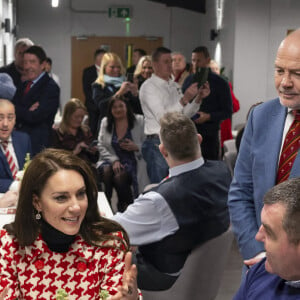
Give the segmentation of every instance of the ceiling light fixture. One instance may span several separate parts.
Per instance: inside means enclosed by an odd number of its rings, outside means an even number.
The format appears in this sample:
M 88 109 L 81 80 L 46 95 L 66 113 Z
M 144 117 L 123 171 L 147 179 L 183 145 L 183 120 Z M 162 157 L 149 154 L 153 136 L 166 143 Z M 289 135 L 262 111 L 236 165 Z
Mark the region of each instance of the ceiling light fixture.
M 59 5 L 59 0 L 52 0 L 52 4 L 51 2 L 52 6 L 53 7 L 58 7 Z

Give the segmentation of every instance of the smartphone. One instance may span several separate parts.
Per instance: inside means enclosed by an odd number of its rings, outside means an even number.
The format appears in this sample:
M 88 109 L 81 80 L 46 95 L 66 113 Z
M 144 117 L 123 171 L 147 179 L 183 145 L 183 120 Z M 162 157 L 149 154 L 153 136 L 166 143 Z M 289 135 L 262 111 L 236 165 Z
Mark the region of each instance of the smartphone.
M 191 121 L 192 119 L 193 121 L 199 118 L 200 116 L 201 115 L 197 113 L 191 117 Z
M 126 81 L 133 83 L 134 79 L 134 74 L 132 73 L 127 73 L 126 77 Z
M 207 81 L 209 70 L 209 68 L 197 68 L 196 72 L 193 77 L 193 83 L 196 82 L 198 82 L 198 88 L 199 88 Z
M 119 144 L 127 142 L 126 141 L 126 139 L 124 138 L 120 139 L 118 141 Z
M 93 140 L 88 147 L 90 149 L 98 145 L 98 140 Z

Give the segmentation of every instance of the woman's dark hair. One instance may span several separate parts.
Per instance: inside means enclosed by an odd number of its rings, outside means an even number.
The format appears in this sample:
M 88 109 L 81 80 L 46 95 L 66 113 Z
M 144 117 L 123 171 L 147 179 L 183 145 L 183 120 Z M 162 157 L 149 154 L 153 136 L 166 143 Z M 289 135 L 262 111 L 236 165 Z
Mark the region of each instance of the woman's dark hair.
M 131 107 L 131 106 L 128 100 L 124 99 L 121 95 L 121 97 L 113 97 L 109 100 L 108 104 L 107 113 L 107 130 L 110 134 L 111 133 L 115 124 L 115 122 L 114 118 L 112 114 L 112 108 L 113 104 L 117 101 L 121 101 L 125 103 L 127 110 L 127 114 L 128 126 L 130 130 L 134 127 L 134 123 L 136 119 Z
M 13 223 L 5 226 L 8 232 L 16 236 L 20 246 L 27 246 L 32 244 L 40 232 L 41 226 L 40 222 L 36 220 L 35 216 L 37 212 L 34 207 L 33 202 L 33 195 L 40 196 L 50 177 L 60 170 L 72 170 L 78 172 L 84 179 L 88 201 L 88 207 L 79 231 L 84 240 L 91 244 L 96 245 L 100 242 L 114 239 L 121 240 L 121 239 L 111 234 L 112 232 L 121 231 L 127 244 L 125 248 L 129 245 L 128 237 L 124 229 L 117 223 L 100 216 L 97 203 L 98 192 L 94 176 L 92 171 L 85 161 L 65 150 L 55 149 L 48 148 L 35 156 L 25 171 L 20 190 L 18 203 L 15 220 Z

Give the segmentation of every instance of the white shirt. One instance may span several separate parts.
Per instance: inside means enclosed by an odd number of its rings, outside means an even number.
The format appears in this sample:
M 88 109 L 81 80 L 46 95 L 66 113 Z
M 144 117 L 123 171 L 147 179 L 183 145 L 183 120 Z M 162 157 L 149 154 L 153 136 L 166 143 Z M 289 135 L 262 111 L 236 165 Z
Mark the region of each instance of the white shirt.
M 200 104 L 195 103 L 195 101 L 189 103 L 185 106 L 182 106 L 179 101 L 183 96 L 180 86 L 175 82 L 171 79 L 167 81 L 159 77 L 154 74 L 152 74 L 151 78 L 147 79 L 143 84 L 140 89 L 139 96 L 141 104 L 145 119 L 145 134 L 148 135 L 155 134 L 159 134 L 160 128 L 159 122 L 161 117 L 167 112 L 172 112 L 176 111 L 181 112 L 187 116 L 191 117 L 199 110 Z
M 13 158 L 14 162 L 16 166 L 17 171 L 19 171 L 19 167 L 17 157 L 15 152 L 14 149 L 11 136 L 8 139 L 8 149 Z M 9 188 L 9 190 L 13 190 L 14 191 L 18 190 L 19 182 L 17 180 L 13 180 Z M 5 154 L 5 152 L 1 143 L 0 142 L 0 147 L 3 153 Z
M 281 154 L 285 139 L 289 129 L 292 124 L 294 120 L 294 116 L 291 108 L 288 108 L 288 111 L 285 122 L 283 133 L 281 147 L 278 159 L 278 165 L 280 160 Z
M 33 80 L 32 79 L 32 84 L 30 88 L 32 88 L 34 84 L 36 84 L 45 73 L 45 71 L 43 71 L 38 77 Z
M 18 160 L 17 159 L 14 149 L 11 136 L 8 139 L 8 149 L 13 158 L 14 162 L 16 166 L 17 170 L 19 170 Z M 3 153 L 5 154 L 5 152 L 1 143 L 0 142 L 0 146 Z

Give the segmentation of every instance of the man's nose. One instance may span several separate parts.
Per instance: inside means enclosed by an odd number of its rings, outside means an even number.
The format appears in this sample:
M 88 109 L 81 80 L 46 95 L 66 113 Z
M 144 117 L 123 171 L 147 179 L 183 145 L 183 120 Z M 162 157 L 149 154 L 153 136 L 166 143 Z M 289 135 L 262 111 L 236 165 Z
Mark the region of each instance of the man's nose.
M 282 86 L 285 87 L 289 87 L 293 85 L 293 83 L 291 77 L 289 73 L 285 73 L 282 78 L 281 83 Z
M 262 225 L 261 225 L 257 233 L 256 234 L 255 239 L 258 241 L 263 242 L 264 238 L 263 230 Z
M 3 122 L 4 126 L 8 126 L 8 124 L 9 122 L 7 117 L 6 116 L 3 120 Z

